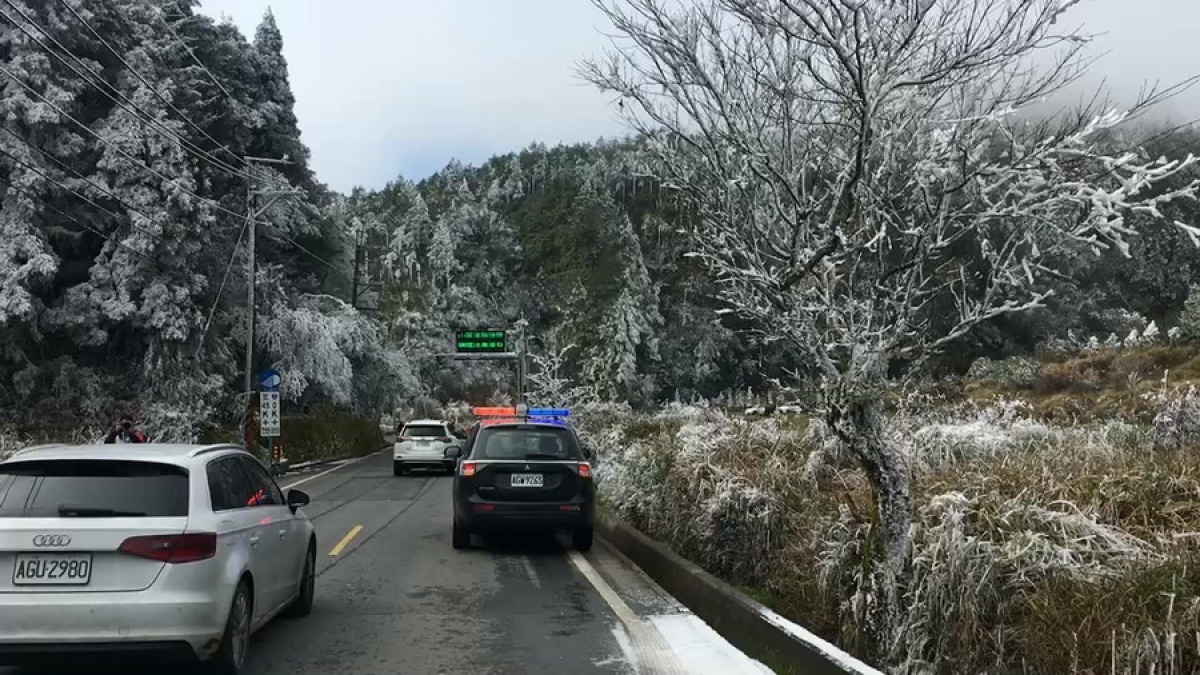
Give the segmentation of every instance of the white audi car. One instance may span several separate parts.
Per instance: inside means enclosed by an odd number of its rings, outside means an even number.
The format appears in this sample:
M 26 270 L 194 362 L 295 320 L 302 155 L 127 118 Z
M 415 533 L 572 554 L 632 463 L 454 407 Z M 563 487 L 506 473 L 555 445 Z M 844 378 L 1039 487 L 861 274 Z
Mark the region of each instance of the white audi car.
M 394 476 L 402 476 L 411 468 L 439 468 L 451 473 L 455 472 L 456 460 L 446 458 L 444 449 L 456 445 L 458 441 L 448 423 L 442 420 L 416 420 L 407 423 L 400 432 L 394 445 Z
M 0 464 L 0 665 L 41 666 L 61 661 L 138 657 L 166 663 L 198 663 L 205 673 L 236 675 L 244 664 L 251 634 L 277 615 L 306 616 L 313 606 L 316 540 L 313 526 L 301 509 L 310 499 L 297 489 L 283 493 L 261 463 L 239 446 L 142 445 L 44 446 L 21 451 Z

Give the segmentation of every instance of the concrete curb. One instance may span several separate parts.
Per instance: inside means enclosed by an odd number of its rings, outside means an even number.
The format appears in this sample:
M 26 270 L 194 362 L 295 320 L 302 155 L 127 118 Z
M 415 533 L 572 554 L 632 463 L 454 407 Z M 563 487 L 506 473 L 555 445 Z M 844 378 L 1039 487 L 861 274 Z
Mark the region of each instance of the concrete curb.
M 602 537 L 645 571 L 651 578 L 744 653 L 781 673 L 811 675 L 884 675 L 881 671 L 874 669 L 830 643 L 794 624 L 635 529 L 609 516 L 597 515 L 596 526 Z

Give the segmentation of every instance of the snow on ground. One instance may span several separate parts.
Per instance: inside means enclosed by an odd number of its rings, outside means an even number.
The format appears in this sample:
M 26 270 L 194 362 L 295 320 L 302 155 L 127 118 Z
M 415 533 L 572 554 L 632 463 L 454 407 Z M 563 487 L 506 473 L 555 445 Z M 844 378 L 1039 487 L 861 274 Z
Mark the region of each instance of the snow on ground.
M 647 622 L 660 634 L 684 672 L 696 675 L 772 675 L 773 671 L 740 651 L 694 614 L 679 614 L 675 615 L 650 617 Z

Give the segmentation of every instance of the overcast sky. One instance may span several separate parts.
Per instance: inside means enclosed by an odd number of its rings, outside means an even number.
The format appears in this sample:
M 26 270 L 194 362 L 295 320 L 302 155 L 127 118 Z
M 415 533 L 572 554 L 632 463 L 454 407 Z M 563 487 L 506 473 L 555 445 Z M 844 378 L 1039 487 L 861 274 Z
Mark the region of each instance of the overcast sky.
M 398 176 L 419 180 L 445 165 L 452 158 L 475 164 L 495 154 L 518 150 L 536 140 L 550 145 L 623 135 L 624 129 L 605 96 L 576 79 L 574 65 L 582 58 L 596 54 L 608 46 L 600 14 L 587 0 L 326 0 L 202 0 L 201 11 L 216 17 L 229 16 L 249 37 L 270 5 L 283 32 L 300 125 L 319 179 L 344 192 L 355 186 L 379 187 Z M 1108 52 L 1092 70 L 1095 82 L 1103 75 L 1119 91 L 1134 92 L 1148 79 L 1171 83 L 1200 73 L 1200 53 L 1192 40 L 1200 14 L 1198 0 L 1085 0 L 1073 16 L 1092 33 L 1103 33 L 1092 46 L 1097 53 Z M 1179 122 L 1200 117 L 1200 88 L 1176 100 L 1166 114 Z

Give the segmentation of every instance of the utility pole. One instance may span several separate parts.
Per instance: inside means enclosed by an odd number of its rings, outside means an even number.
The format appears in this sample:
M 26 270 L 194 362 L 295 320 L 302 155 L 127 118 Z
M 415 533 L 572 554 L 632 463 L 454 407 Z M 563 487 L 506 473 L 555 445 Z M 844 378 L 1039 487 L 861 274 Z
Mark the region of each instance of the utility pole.
M 247 334 L 245 360 L 244 392 L 247 398 L 247 410 L 249 410 L 253 389 L 253 357 L 256 334 L 256 229 L 254 181 L 248 178 L 246 186 L 248 242 L 247 249 Z M 254 167 L 246 157 L 247 174 L 253 176 Z
M 526 401 L 525 391 L 526 387 L 527 354 L 526 337 L 525 333 L 528 323 L 522 311 L 522 317 L 516 324 L 518 330 L 517 359 L 518 390 L 517 395 L 518 403 L 524 404 Z
M 303 190 L 255 190 L 259 175 L 254 171 L 257 164 L 275 164 L 280 165 L 293 164 L 288 158 L 275 159 L 244 156 L 247 172 L 250 177 L 247 181 L 247 227 L 249 236 L 247 250 L 248 254 L 247 267 L 247 334 L 245 360 L 244 391 L 247 399 L 246 408 L 246 421 L 248 421 L 252 403 L 254 388 L 254 355 L 256 340 L 256 226 L 259 217 L 283 196 L 302 194 Z M 271 200 L 261 207 L 257 207 L 257 198 L 259 194 L 271 195 Z

